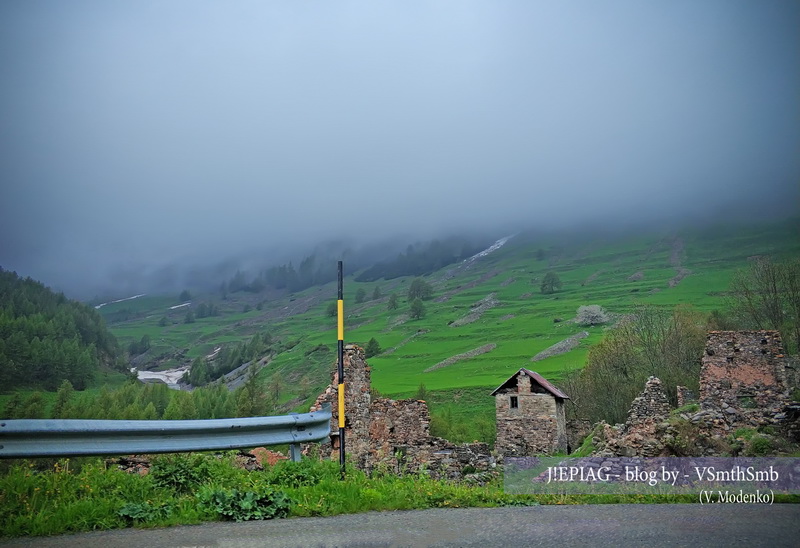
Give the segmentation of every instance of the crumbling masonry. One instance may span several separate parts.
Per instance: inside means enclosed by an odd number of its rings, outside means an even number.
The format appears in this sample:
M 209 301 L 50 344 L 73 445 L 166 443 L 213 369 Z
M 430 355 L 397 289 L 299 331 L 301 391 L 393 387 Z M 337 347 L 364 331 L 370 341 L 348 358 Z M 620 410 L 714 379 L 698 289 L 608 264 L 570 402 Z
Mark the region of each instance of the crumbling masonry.
M 633 401 L 625 424 L 613 427 L 603 422 L 594 443 L 597 449 L 596 454 L 603 456 L 638 456 L 647 457 L 664 456 L 668 454 L 662 435 L 665 424 L 670 414 L 670 406 L 660 379 L 651 376 L 646 383 L 644 391 Z
M 643 393 L 634 400 L 625 424 L 613 427 L 602 422 L 593 441 L 598 456 L 634 456 L 715 455 L 725 450 L 726 441 L 737 428 L 751 428 L 769 425 L 777 427 L 788 440 L 800 441 L 800 407 L 790 403 L 789 391 L 794 385 L 791 378 L 795 371 L 785 354 L 778 331 L 713 331 L 708 333 L 700 372 L 699 411 L 683 412 L 674 421 L 670 421 L 670 409 L 660 381 L 653 376 L 649 379 Z M 692 398 L 687 389 L 679 387 L 679 403 L 684 404 Z
M 700 405 L 702 410 L 718 410 L 724 413 L 726 421 L 730 427 L 747 426 L 758 426 L 771 422 L 772 416 L 781 411 L 789 401 L 789 388 L 786 376 L 786 361 L 780 335 L 777 331 L 713 331 L 708 333 L 706 347 L 702 362 L 700 377 Z
M 426 402 L 419 400 L 394 400 L 382 398 L 372 399 L 370 390 L 371 386 L 370 369 L 365 360 L 363 350 L 356 345 L 346 345 L 344 356 L 345 386 L 345 418 L 346 454 L 357 467 L 368 472 L 378 469 L 394 473 L 416 472 L 425 467 L 432 476 L 459 479 L 467 473 L 491 471 L 496 466 L 487 444 L 479 443 L 456 445 L 442 439 L 431 436 L 429 431 L 430 417 Z M 331 458 L 338 459 L 338 373 L 334 370 L 333 381 L 317 399 L 312 407 L 312 411 L 320 409 L 323 404 L 331 403 L 332 411 L 330 444 L 323 444 L 323 452 L 330 452 Z

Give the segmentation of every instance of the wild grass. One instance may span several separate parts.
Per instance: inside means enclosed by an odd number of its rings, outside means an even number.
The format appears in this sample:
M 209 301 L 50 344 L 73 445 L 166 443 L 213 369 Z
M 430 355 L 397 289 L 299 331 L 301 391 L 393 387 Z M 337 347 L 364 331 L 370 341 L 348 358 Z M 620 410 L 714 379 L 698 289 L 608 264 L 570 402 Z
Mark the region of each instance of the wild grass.
M 438 508 L 515 506 L 551 504 L 698 502 L 695 496 L 627 495 L 513 495 L 504 493 L 500 479 L 483 486 L 431 479 L 427 474 L 399 474 L 379 471 L 370 476 L 348 465 L 345 480 L 340 480 L 338 463 L 308 459 L 300 463 L 281 462 L 263 471 L 248 472 L 233 465 L 234 453 L 220 455 L 204 454 L 158 457 L 153 467 L 163 466 L 160 472 L 141 476 L 121 471 L 99 459 L 61 460 L 54 463 L 17 462 L 0 477 L 0 528 L 3 537 L 38 536 L 129 527 L 156 527 L 226 519 L 261 519 L 286 515 L 290 517 L 329 516 L 347 513 Z M 186 466 L 203 468 L 204 472 L 186 481 Z M 797 502 L 797 496 L 778 499 Z

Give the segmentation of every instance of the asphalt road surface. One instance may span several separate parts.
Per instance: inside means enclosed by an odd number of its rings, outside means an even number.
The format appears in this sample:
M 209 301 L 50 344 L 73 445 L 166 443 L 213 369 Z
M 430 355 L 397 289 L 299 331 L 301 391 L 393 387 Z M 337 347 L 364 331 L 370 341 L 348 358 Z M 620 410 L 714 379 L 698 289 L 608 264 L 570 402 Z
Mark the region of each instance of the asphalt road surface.
M 55 537 L 14 539 L 1 545 L 72 548 L 203 547 L 331 547 L 449 546 L 472 547 L 552 546 L 611 547 L 794 547 L 800 546 L 800 505 L 788 504 L 775 505 L 715 504 L 646 505 L 625 505 L 541 506 L 517 508 L 493 508 L 443 509 L 346 515 L 327 518 L 301 518 L 241 523 L 219 522 L 162 529 L 130 529 Z

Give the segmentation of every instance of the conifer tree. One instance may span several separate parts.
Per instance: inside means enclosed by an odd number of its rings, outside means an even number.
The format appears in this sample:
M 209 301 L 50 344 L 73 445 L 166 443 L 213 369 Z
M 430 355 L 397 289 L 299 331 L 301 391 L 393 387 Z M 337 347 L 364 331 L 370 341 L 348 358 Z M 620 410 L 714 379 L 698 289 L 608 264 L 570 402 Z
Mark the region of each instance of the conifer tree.
M 142 420 L 158 420 L 158 415 L 156 409 L 153 402 L 149 402 L 142 412 Z
M 365 348 L 365 357 L 368 358 L 375 356 L 381 353 L 381 348 L 377 340 L 373 336 L 368 342 Z
M 237 391 L 236 406 L 237 404 L 236 412 L 238 417 L 260 416 L 263 412 L 264 406 L 263 389 L 262 382 L 258 377 L 258 367 L 254 364 L 248 368 L 246 381 Z
M 58 389 L 52 413 L 52 417 L 57 419 L 68 418 L 70 413 L 70 403 L 74 390 L 72 383 L 65 378 Z
M 45 405 L 44 398 L 41 392 L 35 391 L 23 403 L 18 416 L 20 418 L 33 419 L 40 419 L 45 418 Z

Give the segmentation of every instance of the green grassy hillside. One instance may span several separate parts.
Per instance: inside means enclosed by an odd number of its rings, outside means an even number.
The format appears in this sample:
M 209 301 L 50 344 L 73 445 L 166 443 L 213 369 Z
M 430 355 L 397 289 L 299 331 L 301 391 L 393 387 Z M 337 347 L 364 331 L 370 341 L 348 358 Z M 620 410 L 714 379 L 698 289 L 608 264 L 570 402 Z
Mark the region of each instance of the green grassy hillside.
M 579 306 L 597 304 L 616 316 L 628 313 L 639 303 L 668 308 L 684 303 L 704 312 L 725 308 L 724 295 L 735 270 L 746 266 L 748 257 L 765 253 L 779 258 L 800 256 L 797 221 L 769 225 L 724 227 L 658 232 L 542 234 L 523 233 L 513 236 L 504 246 L 478 259 L 446 267 L 425 278 L 434 288 L 433 299 L 425 302 L 426 316 L 410 321 L 406 296 L 411 277 L 357 284 L 351 276 L 345 279 L 346 342 L 364 345 L 374 336 L 384 352 L 369 359 L 374 387 L 386 397 L 412 397 L 424 383 L 435 415 L 450 408 L 453 414 L 493 421 L 493 402 L 488 393 L 521 366 L 533 369 L 557 383 L 566 371 L 584 366 L 588 349 L 602 338 L 605 326 L 581 328 L 572 321 Z M 169 309 L 179 303 L 173 298 L 150 296 L 105 306 L 100 311 L 111 320 L 125 308 L 133 318 L 110 325 L 113 332 L 124 345 L 147 334 L 152 338 L 152 348 L 137 360 L 142 366 L 165 368 L 189 363 L 194 357 L 209 355 L 217 346 L 246 340 L 255 333 L 269 332 L 279 341 L 277 354 L 261 374 L 267 381 L 279 377 L 283 388 L 279 400 L 286 407 L 303 408 L 329 380 L 335 357 L 336 319 L 325 312 L 336 296 L 335 283 L 292 294 L 255 294 L 242 292 L 226 295 L 201 295 L 193 301 L 192 308 L 205 301 L 216 304 L 223 315 L 184 323 L 187 307 Z M 554 344 L 585 329 L 589 334 L 573 351 L 532 363 L 531 357 Z M 492 350 L 427 372 L 434 364 L 490 344 Z M 553 294 L 542 294 L 540 284 L 547 272 L 555 272 L 563 286 Z M 355 305 L 355 293 L 363 287 L 368 299 L 377 285 L 383 297 Z M 397 310 L 389 311 L 386 304 L 392 292 L 400 299 Z

